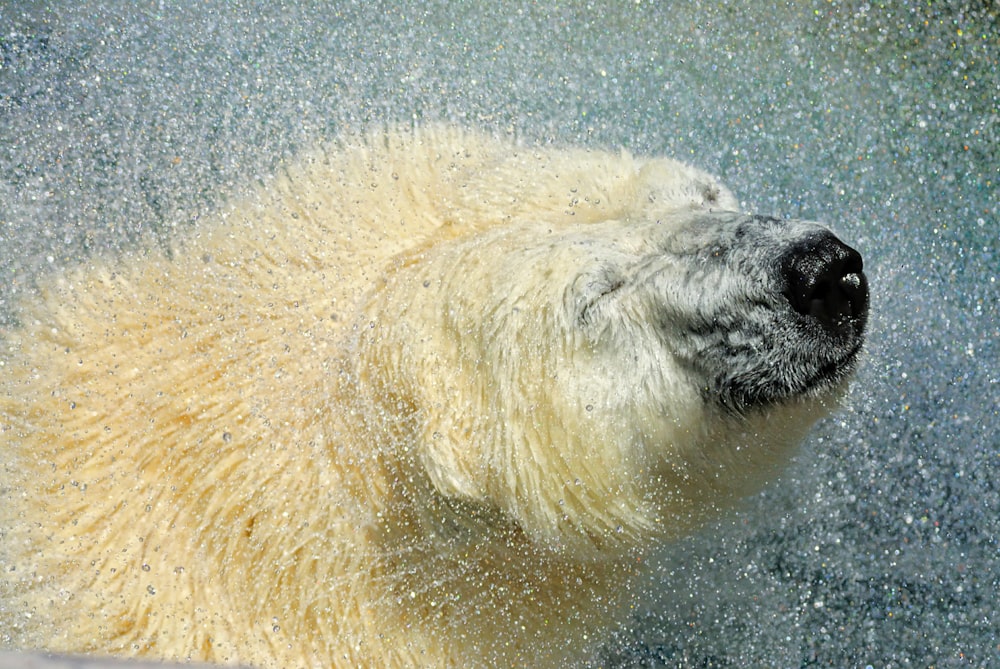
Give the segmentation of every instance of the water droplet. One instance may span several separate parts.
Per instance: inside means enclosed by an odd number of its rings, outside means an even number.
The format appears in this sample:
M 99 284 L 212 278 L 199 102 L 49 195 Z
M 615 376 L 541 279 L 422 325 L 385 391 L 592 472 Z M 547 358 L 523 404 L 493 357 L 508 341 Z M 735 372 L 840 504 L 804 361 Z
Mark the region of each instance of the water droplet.
M 222 438 L 225 443 L 229 443 L 232 441 L 232 437 L 231 433 L 227 432 L 222 433 Z
M 149 564 L 145 563 L 141 565 L 141 567 L 143 571 L 148 572 L 151 570 L 151 566 Z

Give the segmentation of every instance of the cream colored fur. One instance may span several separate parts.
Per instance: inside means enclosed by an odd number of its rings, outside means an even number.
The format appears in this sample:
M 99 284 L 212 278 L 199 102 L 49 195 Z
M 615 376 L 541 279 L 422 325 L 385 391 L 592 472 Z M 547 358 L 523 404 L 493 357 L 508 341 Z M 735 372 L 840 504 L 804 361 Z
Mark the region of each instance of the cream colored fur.
M 475 134 L 440 128 L 380 134 L 327 146 L 285 169 L 255 197 L 236 204 L 179 241 L 169 256 L 153 249 L 116 260 L 101 258 L 41 281 L 38 295 L 22 305 L 21 328 L 7 334 L 0 360 L 2 623 L 16 647 L 282 667 L 565 666 L 586 656 L 628 609 L 630 581 L 646 547 L 687 530 L 714 508 L 766 479 L 822 409 L 807 401 L 738 423 L 720 418 L 648 333 L 641 312 L 607 339 L 629 355 L 617 355 L 572 329 L 573 280 L 610 245 L 707 208 L 737 209 L 736 200 L 709 175 L 672 161 L 598 152 L 517 146 Z

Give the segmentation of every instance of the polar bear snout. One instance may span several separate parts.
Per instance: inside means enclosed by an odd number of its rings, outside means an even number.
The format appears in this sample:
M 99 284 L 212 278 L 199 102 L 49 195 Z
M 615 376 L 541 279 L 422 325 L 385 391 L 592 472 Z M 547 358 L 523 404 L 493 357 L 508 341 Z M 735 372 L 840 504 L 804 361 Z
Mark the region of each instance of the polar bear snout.
M 668 305 L 664 339 L 678 359 L 712 382 L 705 385 L 705 397 L 737 413 L 773 405 L 800 397 L 842 392 L 843 382 L 852 375 L 863 346 L 869 306 L 869 292 L 861 255 L 818 222 L 724 213 L 712 214 L 683 229 L 675 247 L 683 273 L 665 275 L 655 283 L 660 293 L 674 297 L 680 293 L 670 285 L 698 286 L 698 300 L 674 299 Z
M 795 244 L 785 252 L 779 264 L 786 286 L 784 293 L 793 309 L 798 313 L 816 320 L 830 333 L 858 336 L 863 331 L 868 311 L 868 288 L 861 255 L 829 232 L 825 231 Z

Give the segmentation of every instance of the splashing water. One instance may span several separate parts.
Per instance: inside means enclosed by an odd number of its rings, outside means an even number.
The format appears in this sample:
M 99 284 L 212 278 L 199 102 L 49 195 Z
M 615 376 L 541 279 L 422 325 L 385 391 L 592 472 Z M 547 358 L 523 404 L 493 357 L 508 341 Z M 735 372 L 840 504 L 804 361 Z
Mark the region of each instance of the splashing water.
M 778 10 L 725 6 L 660 7 L 658 3 L 540 6 L 528 3 L 261 3 L 209 1 L 196 3 L 148 3 L 111 8 L 105 3 L 8 3 L 0 9 L 0 330 L 14 326 L 11 302 L 31 293 L 33 276 L 103 250 L 129 249 L 143 234 L 164 241 L 213 211 L 227 195 L 249 189 L 295 152 L 324 137 L 372 125 L 443 120 L 518 134 L 535 141 L 607 146 L 671 155 L 720 175 L 750 211 L 826 221 L 865 253 L 873 293 L 869 354 L 847 410 L 820 425 L 784 479 L 711 528 L 664 551 L 653 566 L 642 611 L 607 644 L 593 666 L 855 666 L 986 666 L 1000 662 L 996 602 L 1000 600 L 1000 382 L 997 194 L 1000 190 L 1000 24 L 990 3 L 799 3 Z

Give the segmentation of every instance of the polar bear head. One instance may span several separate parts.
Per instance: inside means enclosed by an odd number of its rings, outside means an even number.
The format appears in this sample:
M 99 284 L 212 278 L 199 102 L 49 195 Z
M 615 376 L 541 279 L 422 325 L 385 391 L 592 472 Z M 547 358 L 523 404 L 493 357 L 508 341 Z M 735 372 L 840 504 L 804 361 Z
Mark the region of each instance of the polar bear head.
M 534 222 L 527 217 L 441 240 L 399 261 L 365 314 L 372 322 L 362 335 L 363 366 L 377 400 L 380 429 L 395 425 L 390 449 L 409 454 L 435 496 L 496 512 L 476 514 L 478 518 L 504 517 L 537 544 L 578 554 L 618 553 L 650 536 L 679 534 L 732 498 L 753 490 L 780 466 L 814 421 L 835 406 L 859 357 L 869 302 L 861 257 L 819 224 L 718 211 L 695 201 L 647 216 L 650 197 L 640 196 L 636 207 L 580 222 Z

